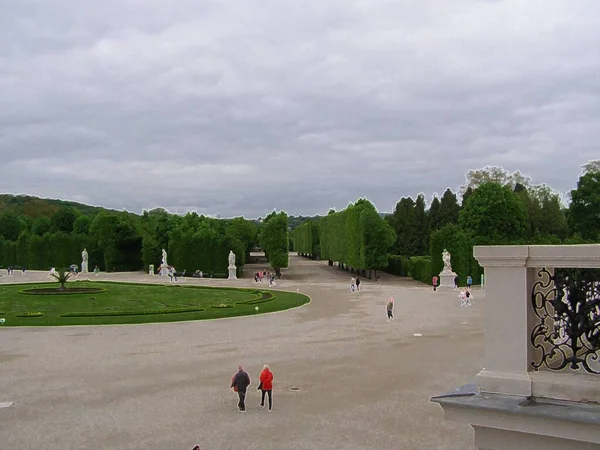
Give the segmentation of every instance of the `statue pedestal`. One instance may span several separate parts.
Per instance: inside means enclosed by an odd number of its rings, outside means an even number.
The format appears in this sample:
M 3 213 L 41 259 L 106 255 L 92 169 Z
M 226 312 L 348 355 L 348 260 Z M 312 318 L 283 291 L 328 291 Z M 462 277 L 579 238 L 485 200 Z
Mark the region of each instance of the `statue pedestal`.
M 160 276 L 168 276 L 168 270 L 166 265 L 162 265 L 161 268 L 160 272 Z
M 228 279 L 231 280 L 237 279 L 236 270 L 237 270 L 235 265 L 233 266 L 229 266 L 228 268 L 229 274 Z
M 454 280 L 457 275 L 456 273 L 452 272 L 441 272 L 439 275 L 440 283 L 438 287 L 436 288 L 439 290 L 445 290 L 454 289 L 455 285 Z
M 86 262 L 82 262 L 81 269 L 81 273 L 88 273 L 88 263 Z

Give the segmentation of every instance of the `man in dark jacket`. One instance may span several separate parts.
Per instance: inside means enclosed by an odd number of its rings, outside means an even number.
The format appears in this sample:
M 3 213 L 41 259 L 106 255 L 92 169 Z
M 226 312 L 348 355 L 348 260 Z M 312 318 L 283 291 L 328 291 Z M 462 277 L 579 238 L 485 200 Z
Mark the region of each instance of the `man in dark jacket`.
M 235 392 L 237 392 L 239 399 L 238 408 L 240 412 L 245 412 L 245 398 L 247 389 L 251 382 L 248 373 L 244 371 L 243 367 L 240 365 L 238 368 L 238 372 L 233 376 L 230 387 L 234 389 Z

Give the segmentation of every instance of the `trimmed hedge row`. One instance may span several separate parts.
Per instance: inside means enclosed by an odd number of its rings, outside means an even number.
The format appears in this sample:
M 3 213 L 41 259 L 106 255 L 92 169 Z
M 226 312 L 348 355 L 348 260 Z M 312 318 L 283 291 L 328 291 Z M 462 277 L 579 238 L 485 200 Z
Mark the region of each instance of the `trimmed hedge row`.
M 409 259 L 409 273 L 411 277 L 415 280 L 420 281 L 426 284 L 430 284 L 432 281 L 432 268 L 431 257 L 427 256 L 414 256 Z
M 205 308 L 177 308 L 179 309 L 161 310 L 135 311 L 117 311 L 95 312 L 79 312 L 65 313 L 60 315 L 60 317 L 95 317 L 122 316 L 145 315 L 168 314 L 184 313 L 193 312 L 200 312 L 205 311 Z
M 23 313 L 19 313 L 15 314 L 15 317 L 24 318 L 33 318 L 42 317 L 44 314 L 40 312 L 25 312 Z
M 105 293 L 107 289 L 99 288 L 89 288 L 94 289 L 93 291 L 83 292 L 70 292 L 69 288 L 63 291 L 51 290 L 55 288 L 36 288 L 34 289 L 27 289 L 19 290 L 17 294 L 28 295 L 54 296 L 67 295 L 87 295 Z M 43 291 L 43 289 L 48 289 L 47 291 Z M 34 292 L 35 290 L 39 290 L 38 292 Z

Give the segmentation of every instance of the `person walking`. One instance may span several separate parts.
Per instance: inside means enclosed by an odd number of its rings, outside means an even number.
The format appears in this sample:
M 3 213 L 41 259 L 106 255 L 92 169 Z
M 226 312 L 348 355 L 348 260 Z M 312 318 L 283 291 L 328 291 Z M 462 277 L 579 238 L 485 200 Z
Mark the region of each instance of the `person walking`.
M 394 300 L 393 296 L 390 296 L 386 305 L 387 314 L 387 318 L 389 320 L 387 321 L 394 320 L 393 313 L 394 304 Z
M 351 280 L 351 292 L 354 292 L 356 288 L 356 281 L 354 277 L 352 277 Z
M 437 276 L 433 276 L 432 280 L 433 290 L 434 291 L 436 291 L 437 288 L 438 278 Z
M 356 290 L 359 291 L 360 289 L 360 280 L 358 276 L 356 278 Z
M 472 278 L 469 274 L 467 277 L 466 284 L 467 282 L 467 288 L 470 289 L 472 285 Z
M 246 411 L 245 400 L 247 389 L 251 382 L 250 378 L 247 372 L 245 372 L 243 368 L 240 364 L 238 367 L 238 371 L 233 377 L 231 381 L 231 388 L 233 388 L 234 392 L 237 392 L 239 400 L 238 405 L 238 409 L 241 413 Z
M 260 406 L 263 407 L 265 406 L 265 395 L 268 395 L 269 408 L 268 409 L 270 412 L 272 409 L 272 390 L 273 374 L 270 370 L 269 365 L 264 365 L 259 377 L 259 381 L 260 383 L 257 389 L 261 391 L 261 399 Z

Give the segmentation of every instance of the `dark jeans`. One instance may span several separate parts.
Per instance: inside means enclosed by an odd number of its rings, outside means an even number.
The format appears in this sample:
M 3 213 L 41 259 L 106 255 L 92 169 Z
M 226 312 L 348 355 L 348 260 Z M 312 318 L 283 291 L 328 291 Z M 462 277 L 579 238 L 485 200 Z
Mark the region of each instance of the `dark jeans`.
M 387 310 L 388 319 L 389 318 L 393 318 L 393 314 L 392 310 Z
M 265 404 L 265 394 L 268 394 L 269 410 L 272 409 L 272 390 L 262 390 L 261 405 L 262 406 L 266 405 Z
M 245 403 L 246 391 L 238 391 L 239 402 L 238 403 L 238 408 L 241 410 L 245 410 Z

